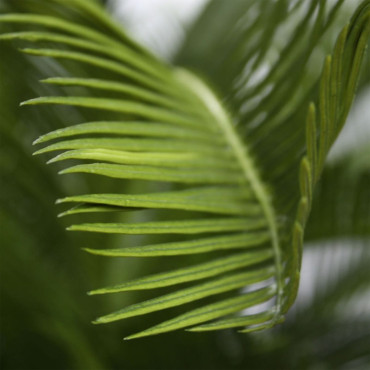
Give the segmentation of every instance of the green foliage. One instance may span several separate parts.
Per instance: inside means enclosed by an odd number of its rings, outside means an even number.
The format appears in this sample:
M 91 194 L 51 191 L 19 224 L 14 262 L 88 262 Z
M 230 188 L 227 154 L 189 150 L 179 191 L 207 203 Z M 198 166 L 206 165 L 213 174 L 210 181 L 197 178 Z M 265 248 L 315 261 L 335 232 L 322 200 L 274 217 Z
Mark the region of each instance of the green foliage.
M 363 1 L 342 31 L 338 32 L 336 18 L 344 2 L 312 1 L 308 7 L 298 0 L 294 5 L 284 0 L 264 4 L 260 1 L 212 1 L 193 26 L 172 64 L 160 60 L 135 42 L 109 16 L 98 2 L 85 0 L 51 1 L 30 0 L 13 4 L 0 16 L 1 40 L 15 43 L 33 64 L 43 85 L 28 93 L 22 109 L 28 112 L 39 137 L 33 144 L 45 145 L 34 154 L 45 156 L 68 180 L 52 179 L 53 189 L 39 190 L 38 160 L 22 153 L 32 177 L 19 173 L 14 183 L 34 194 L 35 204 L 45 204 L 43 218 L 48 218 L 51 240 L 61 234 L 60 245 L 69 245 L 65 258 L 74 258 L 77 244 L 92 255 L 104 256 L 127 268 L 131 260 L 122 265 L 119 257 L 152 257 L 138 263 L 138 273 L 126 275 L 128 281 L 89 291 L 89 295 L 101 295 L 109 302 L 107 294 L 122 292 L 128 297 L 116 301 L 125 306 L 95 320 L 97 325 L 169 309 L 159 316 L 162 322 L 125 338 L 132 339 L 185 328 L 192 333 L 234 328 L 244 333 L 270 328 L 281 322 L 295 300 L 299 284 L 304 234 L 312 206 L 313 210 L 307 233 L 309 241 L 341 235 L 368 237 L 369 226 L 367 161 L 361 162 L 362 152 L 352 161 L 337 164 L 324 172 L 325 160 L 346 119 L 353 101 L 370 32 L 370 1 Z M 352 203 L 354 217 L 344 230 L 339 227 L 341 214 L 336 205 L 341 187 L 335 187 L 339 177 L 345 183 L 347 191 L 359 198 Z M 23 150 L 17 134 L 4 125 L 8 153 Z M 72 204 L 72 208 L 63 210 L 55 222 L 49 200 L 55 196 L 59 205 Z M 106 279 L 84 259 L 92 281 L 99 285 Z M 66 229 L 84 233 L 69 240 L 62 229 L 64 217 L 72 218 Z M 4 222 L 13 224 L 11 203 L 4 199 Z M 333 51 L 328 55 L 326 33 L 338 35 Z M 321 76 L 317 72 L 322 63 L 315 59 L 316 49 L 325 53 Z M 285 44 L 276 41 L 276 30 L 288 37 Z M 22 231 L 22 215 L 14 218 L 14 226 Z M 328 214 L 325 225 L 319 221 L 322 210 Z M 354 177 L 349 177 L 355 163 L 359 163 Z M 91 351 L 82 337 L 80 347 Z M 39 243 L 39 237 L 32 236 L 30 244 Z M 112 304 L 102 303 L 102 308 L 111 310 Z M 4 119 L 13 120 L 4 108 Z M 44 113 L 48 119 L 31 118 Z M 9 183 L 7 194 L 15 191 Z M 364 266 L 357 270 L 362 277 Z M 268 64 L 268 73 L 261 71 Z M 46 225 L 39 224 L 41 233 Z

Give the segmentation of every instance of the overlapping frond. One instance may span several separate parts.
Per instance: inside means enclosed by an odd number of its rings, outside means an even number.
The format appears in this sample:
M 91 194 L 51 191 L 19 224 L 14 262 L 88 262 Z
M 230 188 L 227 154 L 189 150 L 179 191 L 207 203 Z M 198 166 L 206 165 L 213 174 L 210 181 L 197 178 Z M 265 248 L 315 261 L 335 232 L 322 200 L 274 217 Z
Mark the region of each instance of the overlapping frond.
M 369 165 L 370 151 L 369 153 L 370 143 L 367 143 L 358 148 L 352 153 L 326 167 L 315 192 L 311 215 L 307 227 L 306 239 L 310 241 L 327 240 L 331 238 L 344 238 L 365 239 L 370 237 L 370 202 L 368 189 L 370 188 L 370 178 Z M 325 202 L 325 208 L 320 206 Z M 341 198 L 341 202 L 337 201 Z
M 327 41 L 331 34 L 338 34 L 343 25 L 338 22 L 337 18 L 350 10 L 345 1 L 295 1 L 279 0 L 275 2 L 264 3 L 259 1 L 238 1 L 227 4 L 221 1 L 210 2 L 208 7 L 198 20 L 189 35 L 176 60 L 180 64 L 198 71 L 223 93 L 223 98 L 229 108 L 235 114 L 235 121 L 244 137 L 248 141 L 255 156 L 263 179 L 274 188 L 275 203 L 278 213 L 287 214 L 289 218 L 294 217 L 296 203 L 299 199 L 299 191 L 296 185 L 296 172 L 305 147 L 305 137 L 303 127 L 306 116 L 307 105 L 315 98 L 319 89 L 318 80 L 324 56 L 331 52 L 331 41 Z M 204 32 L 206 28 L 215 32 Z M 202 45 L 208 45 L 203 50 Z
M 160 62 L 130 39 L 104 12 L 97 3 L 83 0 L 53 1 L 53 5 L 67 13 L 74 11 L 94 20 L 96 28 L 84 23 L 78 24 L 62 19 L 52 6 L 49 14 L 9 14 L 0 16 L 0 22 L 20 27 L 22 31 L 3 34 L 0 39 L 32 42 L 34 46 L 21 49 L 28 55 L 52 58 L 60 62 L 68 72 L 71 63 L 79 68 L 70 68 L 74 75 L 52 77 L 43 82 L 65 88 L 76 88 L 86 93 L 63 96 L 46 96 L 26 101 L 23 105 L 63 105 L 107 117 L 103 120 L 84 122 L 48 133 L 37 140 L 35 144 L 46 144 L 37 154 L 57 152 L 57 156 L 48 161 L 67 163 L 60 174 L 90 174 L 116 179 L 123 184 L 133 180 L 134 191 L 125 193 L 102 189 L 100 193 L 69 196 L 57 202 L 73 204 L 73 208 L 63 212 L 61 216 L 78 215 L 79 221 L 93 213 L 116 211 L 139 211 L 145 214 L 140 222 L 86 222 L 72 225 L 69 230 L 130 235 L 159 235 L 168 238 L 159 243 L 130 246 L 118 249 L 85 249 L 93 254 L 112 257 L 149 257 L 209 254 L 206 261 L 140 278 L 113 286 L 94 290 L 89 294 L 102 294 L 172 287 L 172 291 L 96 319 L 95 323 L 106 323 L 207 299 L 207 303 L 130 337 L 134 338 L 189 327 L 193 332 L 235 327 L 247 332 L 272 327 L 282 320 L 282 316 L 294 300 L 298 283 L 303 232 L 311 205 L 313 189 L 320 175 L 326 155 L 344 122 L 353 98 L 362 58 L 369 32 L 370 2 L 366 0 L 340 35 L 332 56 L 327 58 L 320 85 L 320 97 L 317 118 L 314 103 L 310 107 L 307 122 L 307 154 L 300 159 L 305 148 L 301 126 L 295 121 L 285 124 L 287 117 L 292 120 L 290 108 L 283 115 L 285 119 L 274 119 L 274 106 L 285 97 L 279 93 L 279 78 L 276 83 L 276 95 L 267 106 L 269 119 L 254 130 L 236 130 L 232 118 L 215 94 L 198 77 L 182 69 L 174 69 Z M 262 138 L 278 129 L 292 130 L 293 125 L 300 134 L 285 139 L 280 149 L 284 156 L 276 155 L 274 146 L 267 156 L 262 155 L 268 141 Z M 279 195 L 282 184 L 297 182 L 300 164 L 300 186 L 290 186 L 285 190 L 293 193 L 285 214 L 281 211 Z M 233 93 L 244 101 L 254 95 L 244 86 L 242 77 L 239 91 Z M 237 54 L 250 44 L 246 32 L 236 45 Z M 143 191 L 141 182 L 158 183 L 156 191 Z M 259 309 L 259 313 L 228 317 L 251 307 Z M 297 209 L 296 219 L 284 223 L 279 220 L 289 216 L 292 208 Z M 237 114 L 234 121 L 254 121 L 248 114 Z M 287 2 L 283 8 L 280 1 L 270 9 L 288 12 Z M 151 212 L 160 210 L 162 219 L 153 221 Z M 267 176 L 266 172 L 273 164 L 278 175 Z M 255 71 L 258 61 L 267 50 L 263 49 L 250 70 Z M 287 70 L 270 72 L 284 79 Z M 290 163 L 280 162 L 287 152 L 292 157 Z M 315 25 L 320 26 L 323 15 L 319 10 Z M 309 13 L 322 8 L 316 0 Z M 281 66 L 289 66 L 290 49 L 285 51 L 287 62 Z M 244 56 L 235 66 L 239 71 L 245 60 Z M 253 86 L 256 91 L 269 83 L 269 77 L 259 87 Z M 266 39 L 273 35 L 268 27 Z M 270 43 L 265 40 L 262 45 L 267 48 Z M 290 142 L 296 155 L 291 155 Z M 299 38 L 292 45 L 302 42 Z
M 348 114 L 354 95 L 360 71 L 361 63 L 370 32 L 370 2 L 366 2 L 356 10 L 352 18 L 351 24 L 346 26 L 339 35 L 334 50 L 333 55 L 326 58 L 320 82 L 320 91 L 317 113 L 314 102 L 310 104 L 306 125 L 306 137 L 307 153 L 300 162 L 300 191 L 301 197 L 297 208 L 297 212 L 292 231 L 291 250 L 287 252 L 290 257 L 287 267 L 287 278 L 293 274 L 299 276 L 300 265 L 303 243 L 304 230 L 312 204 L 314 187 L 320 177 L 324 167 L 324 162 L 328 152 L 338 135 Z M 298 289 L 297 282 L 290 278 L 288 285 L 288 291 L 287 308 L 291 305 Z

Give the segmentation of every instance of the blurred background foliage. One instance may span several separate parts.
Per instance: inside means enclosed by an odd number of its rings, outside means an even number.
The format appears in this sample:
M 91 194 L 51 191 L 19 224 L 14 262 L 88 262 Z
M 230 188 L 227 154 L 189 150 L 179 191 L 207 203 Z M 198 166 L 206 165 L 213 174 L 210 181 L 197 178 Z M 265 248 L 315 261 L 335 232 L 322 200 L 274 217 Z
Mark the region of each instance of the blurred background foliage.
M 113 325 L 95 326 L 89 322 L 102 312 L 107 312 L 136 300 L 140 291 L 104 297 L 87 297 L 85 291 L 128 278 L 137 270 L 151 272 L 156 261 L 101 259 L 84 253 L 80 248 L 129 243 L 131 238 L 96 234 L 67 233 L 65 221 L 56 217 L 58 210 L 54 204 L 56 199 L 77 191 L 92 191 L 99 184 L 87 177 L 69 178 L 58 177 L 55 170 L 44 165 L 44 159 L 32 156 L 32 141 L 42 134 L 64 126 L 81 120 L 81 114 L 86 121 L 91 113 L 64 107 L 19 109 L 19 102 L 51 92 L 57 87 L 41 86 L 39 80 L 65 67 L 45 58 L 26 57 L 16 50 L 17 44 L 1 43 L 0 48 L 0 279 L 1 284 L 0 365 L 1 369 L 366 369 L 370 367 L 370 171 L 369 110 L 359 111 L 360 107 L 369 103 L 370 91 L 370 58 L 367 54 L 356 101 L 344 132 L 330 158 L 315 195 L 315 201 L 305 239 L 301 287 L 298 299 L 284 324 L 266 332 L 242 336 L 230 330 L 206 334 L 178 332 L 123 343 L 123 336 L 137 330 L 144 316 Z M 136 9 L 148 5 L 149 0 L 136 1 L 116 0 L 108 3 L 108 8 L 143 43 L 161 57 L 195 70 L 212 83 L 217 91 L 232 91 L 238 65 L 254 53 L 259 65 L 274 68 L 289 42 L 288 35 L 298 27 L 286 14 L 277 12 L 279 1 L 241 1 L 216 0 L 197 4 L 200 15 L 196 18 L 194 12 L 185 20 L 165 12 L 165 2 L 154 1 L 145 12 Z M 300 55 L 305 69 L 288 70 L 284 73 L 296 73 L 300 85 L 288 86 L 309 95 L 315 86 L 324 55 L 331 49 L 339 29 L 352 13 L 357 1 L 348 1 L 343 4 L 323 34 L 315 35 L 319 40 L 313 53 Z M 240 44 L 227 32 L 231 25 L 243 21 L 261 29 L 261 36 L 268 48 L 262 50 L 247 39 L 239 51 Z M 239 100 L 225 94 L 224 102 L 243 119 L 257 118 L 252 106 L 244 111 Z M 26 9 L 35 5 L 35 1 L 21 0 L 0 0 L 0 13 Z M 147 25 L 145 17 L 161 17 L 160 27 L 137 31 L 140 13 L 143 17 L 140 25 Z M 157 313 L 156 321 L 166 318 L 166 313 Z M 271 105 L 280 104 L 279 91 Z M 289 113 L 297 120 L 301 119 L 298 111 Z M 300 2 L 291 0 L 291 9 Z M 98 179 L 101 187 L 108 179 Z M 166 48 L 166 34 L 171 37 Z M 281 26 L 278 38 L 276 25 Z

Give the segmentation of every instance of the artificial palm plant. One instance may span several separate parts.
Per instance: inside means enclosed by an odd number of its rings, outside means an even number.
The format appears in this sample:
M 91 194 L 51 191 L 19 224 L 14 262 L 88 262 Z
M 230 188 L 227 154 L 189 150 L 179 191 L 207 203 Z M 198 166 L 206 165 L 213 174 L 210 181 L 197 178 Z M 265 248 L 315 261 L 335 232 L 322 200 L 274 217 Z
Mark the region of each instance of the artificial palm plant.
M 81 246 L 91 254 L 113 258 L 107 267 L 126 280 L 90 291 L 90 295 L 124 292 L 125 298 L 110 305 L 124 304 L 123 308 L 98 318 L 94 323 L 106 323 L 172 308 L 172 313 L 158 312 L 160 323 L 138 324 L 144 331 L 127 337 L 131 339 L 186 328 L 192 332 L 232 328 L 247 332 L 270 328 L 281 322 L 295 299 L 299 283 L 303 240 L 308 216 L 314 204 L 313 219 L 308 231 L 309 240 L 341 234 L 360 236 L 365 240 L 369 237 L 368 180 L 363 152 L 356 153 L 352 162 L 360 163 L 355 170 L 344 161 L 328 170 L 320 183 L 326 157 L 345 122 L 353 100 L 370 31 L 370 1 L 362 1 L 355 10 L 344 2 L 310 1 L 211 1 L 190 31 L 184 43 L 171 62 L 161 60 L 136 42 L 108 15 L 98 1 L 84 0 L 27 1 L 4 2 L 5 11 L 1 16 L 2 40 L 11 40 L 29 56 L 22 63 L 32 70 L 24 72 L 29 99 L 24 102 L 28 124 L 41 135 L 34 143 L 40 147 L 36 153 L 58 166 L 60 174 L 68 174 L 65 180 L 51 179 L 45 190 L 38 189 L 38 184 L 19 179 L 14 181 L 44 203 L 48 214 L 53 213 L 47 197 L 60 194 L 59 204 L 72 204 L 72 208 L 63 208 L 60 215 L 67 220 L 69 230 L 81 232 L 72 243 L 56 222 L 50 220 L 49 242 L 60 235 L 59 245 Z M 343 213 L 336 210 L 342 199 L 329 196 L 341 177 L 347 193 L 360 197 L 352 204 L 354 216 L 344 229 L 336 221 Z M 5 123 L 3 130 L 10 151 L 23 152 L 17 137 Z M 98 266 L 88 267 L 93 282 L 101 286 L 106 279 Z M 46 73 L 44 87 L 31 81 Z M 4 122 L 14 118 L 3 109 Z M 329 212 L 323 224 L 320 212 Z M 338 35 L 333 47 L 332 34 Z M 350 18 L 343 28 L 344 17 Z M 6 104 L 7 94 L 1 94 Z M 9 183 L 9 193 L 15 191 Z

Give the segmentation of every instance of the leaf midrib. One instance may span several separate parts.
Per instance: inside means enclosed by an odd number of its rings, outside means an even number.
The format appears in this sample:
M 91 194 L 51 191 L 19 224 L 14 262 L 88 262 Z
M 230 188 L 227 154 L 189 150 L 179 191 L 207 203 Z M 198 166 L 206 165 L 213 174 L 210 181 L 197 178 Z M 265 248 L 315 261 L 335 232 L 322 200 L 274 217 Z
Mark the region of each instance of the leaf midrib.
M 232 150 L 243 171 L 243 174 L 250 184 L 257 199 L 261 206 L 267 222 L 274 254 L 277 288 L 276 313 L 276 321 L 282 305 L 283 289 L 284 287 L 281 268 L 281 263 L 282 259 L 280 250 L 278 232 L 274 208 L 271 202 L 270 197 L 261 180 L 248 152 L 248 148 L 240 139 L 227 114 L 215 95 L 202 81 L 193 74 L 183 69 L 177 69 L 175 72 L 177 78 L 198 97 L 218 125 L 220 129 L 224 134 L 227 142 Z

